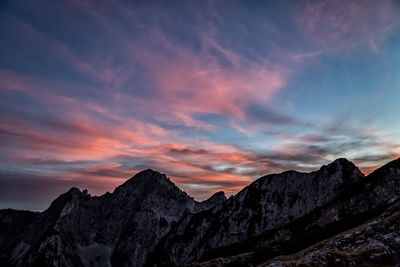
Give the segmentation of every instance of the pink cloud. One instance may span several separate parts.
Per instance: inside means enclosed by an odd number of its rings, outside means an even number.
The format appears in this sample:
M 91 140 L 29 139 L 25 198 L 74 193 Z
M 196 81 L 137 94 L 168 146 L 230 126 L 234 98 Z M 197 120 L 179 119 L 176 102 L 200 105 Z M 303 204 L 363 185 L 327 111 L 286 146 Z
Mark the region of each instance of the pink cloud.
M 253 103 L 268 103 L 274 96 L 286 83 L 288 71 L 281 66 L 273 65 L 266 60 L 263 65 L 252 62 L 222 47 L 214 41 L 209 41 L 210 37 L 205 38 L 203 51 L 198 52 L 190 51 L 182 47 L 177 47 L 164 35 L 158 33 L 157 41 L 162 42 L 163 46 L 175 56 L 171 58 L 157 52 L 144 50 L 140 52 L 139 60 L 143 62 L 151 72 L 156 83 L 158 97 L 171 105 L 175 113 L 183 112 L 190 115 L 199 112 L 207 112 L 232 116 L 244 120 L 244 108 Z M 234 66 L 226 67 L 220 66 L 217 59 L 206 52 L 211 46 L 221 52 Z
M 107 16 L 108 10 L 101 9 L 93 2 L 74 1 L 110 34 L 112 40 L 102 40 L 103 47 L 80 55 L 70 47 L 51 38 L 25 22 L 14 19 L 15 24 L 30 42 L 39 47 L 45 47 L 54 58 L 101 85 L 93 88 L 70 80 L 45 80 L 0 69 L 0 91 L 9 94 L 19 94 L 30 98 L 47 113 L 48 117 L 44 118 L 32 107 L 13 106 L 13 110 L 30 115 L 7 114 L 0 117 L 0 137 L 4 145 L 3 150 L 27 165 L 29 160 L 57 160 L 67 165 L 72 162 L 96 161 L 101 163 L 89 163 L 63 171 L 41 166 L 43 171 L 51 171 L 57 179 L 78 182 L 96 189 L 95 193 L 101 193 L 114 187 L 132 175 L 143 165 L 165 172 L 179 185 L 198 198 L 205 198 L 215 191 L 224 190 L 229 194 L 235 193 L 259 175 L 288 169 L 289 165 L 279 166 L 280 162 L 294 162 L 291 166 L 303 170 L 311 170 L 321 162 L 325 163 L 333 159 L 314 151 L 304 156 L 308 151 L 304 143 L 329 142 L 315 135 L 284 135 L 272 146 L 258 147 L 264 156 L 229 145 L 181 136 L 182 130 L 160 126 L 156 121 L 171 125 L 191 127 L 213 133 L 219 127 L 195 118 L 200 113 L 212 113 L 229 117 L 229 126 L 249 136 L 262 132 L 264 125 L 254 125 L 246 121 L 246 109 L 254 105 L 267 105 L 273 102 L 275 97 L 289 82 L 298 65 L 289 67 L 274 63 L 260 56 L 257 61 L 249 60 L 219 42 L 212 27 L 199 33 L 201 45 L 196 51 L 178 44 L 156 28 L 148 25 L 137 25 L 135 17 L 129 10 L 117 9 L 127 22 L 126 27 L 138 27 L 147 33 L 144 40 L 139 40 L 115 26 L 115 22 Z M 385 3 L 375 11 L 364 7 L 358 2 L 322 1 L 307 4 L 305 11 L 299 19 L 299 25 L 317 49 L 298 57 L 306 57 L 357 45 L 360 40 L 367 42 L 373 49 L 379 49 L 379 41 L 386 36 L 395 21 L 392 12 Z M 151 80 L 145 100 L 135 92 L 136 85 L 132 78 L 136 73 L 138 64 L 146 70 Z M 76 98 L 70 95 L 74 91 L 95 92 L 102 96 L 107 105 L 91 97 Z M 306 156 L 320 161 L 311 166 L 295 165 Z M 123 59 L 113 63 L 113 54 L 104 55 L 102 48 L 106 51 L 117 51 L 124 55 Z M 129 168 L 123 165 L 121 158 L 132 159 Z M 210 50 L 214 51 L 228 63 L 224 65 Z M 377 26 L 367 20 L 370 16 L 376 18 Z M 12 106 L 4 100 L 0 102 L 6 109 Z M 370 165 L 361 165 L 364 171 L 372 170 Z M 273 52 L 287 57 L 284 50 Z M 388 152 L 389 148 L 379 147 L 379 151 Z M 138 118 L 145 115 L 155 121 Z

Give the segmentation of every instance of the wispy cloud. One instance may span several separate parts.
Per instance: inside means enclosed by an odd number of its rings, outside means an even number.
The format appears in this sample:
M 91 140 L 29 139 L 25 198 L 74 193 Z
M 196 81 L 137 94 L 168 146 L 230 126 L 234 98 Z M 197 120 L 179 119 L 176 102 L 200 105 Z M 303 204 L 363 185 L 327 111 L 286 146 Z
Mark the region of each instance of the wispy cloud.
M 315 56 L 325 53 L 344 53 L 348 51 L 354 52 L 357 49 L 364 46 L 375 52 L 379 50 L 379 46 L 390 34 L 395 29 L 400 25 L 400 21 L 397 15 L 400 10 L 400 6 L 393 1 L 375 2 L 377 1 L 350 1 L 335 0 L 331 1 L 304 1 L 297 10 L 296 14 L 298 22 L 298 26 L 303 34 L 303 38 L 308 40 L 310 47 L 314 47 L 314 51 L 301 53 L 294 56 L 299 58 Z
M 1 187 L 15 195 L 14 199 L 8 194 L 0 200 L 27 201 L 42 195 L 40 207 L 53 196 L 73 185 L 87 187 L 95 194 L 105 193 L 143 168 L 152 168 L 166 173 L 180 186 L 200 200 L 220 189 L 232 195 L 255 178 L 265 174 L 291 169 L 306 171 L 313 170 L 337 157 L 346 156 L 358 163 L 367 172 L 400 153 L 397 141 L 384 130 L 378 131 L 376 126 L 350 122 L 338 116 L 340 107 L 334 108 L 329 117 L 303 106 L 303 100 L 313 99 L 315 93 L 294 82 L 303 71 L 319 71 L 309 60 L 364 48 L 376 53 L 398 26 L 397 7 L 392 2 L 363 4 L 358 1 L 304 1 L 292 7 L 277 4 L 278 13 L 268 5 L 258 6 L 209 2 L 190 2 L 171 8 L 170 3 L 144 3 L 113 1 L 71 1 L 67 3 L 48 2 L 32 2 L 22 8 L 17 2 L 9 5 L 1 15 L 0 33 L 5 39 L 1 42 L 0 67 L 0 153 Z M 20 181 L 34 188 L 31 195 L 17 188 Z M 299 92 L 305 92 L 296 103 L 291 100 Z

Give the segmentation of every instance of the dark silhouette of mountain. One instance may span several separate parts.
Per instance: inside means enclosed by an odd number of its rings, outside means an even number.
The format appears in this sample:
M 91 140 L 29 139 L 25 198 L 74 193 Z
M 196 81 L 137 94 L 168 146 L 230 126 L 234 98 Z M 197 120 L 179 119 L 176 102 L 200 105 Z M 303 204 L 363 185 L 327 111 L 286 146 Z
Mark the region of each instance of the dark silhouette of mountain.
M 193 266 L 254 266 L 258 265 L 271 266 L 313 265 L 318 266 L 337 264 L 345 266 L 360 264 L 399 264 L 400 246 L 399 213 L 400 183 L 400 159 L 391 162 L 365 177 L 354 164 L 345 159 L 338 159 L 314 172 L 306 173 L 291 171 L 264 176 L 247 186 L 236 195 L 227 199 L 222 191 L 202 202 L 198 202 L 177 187 L 164 175 L 152 170 L 142 171 L 111 192 L 98 197 L 91 197 L 87 192 L 74 188 L 59 196 L 45 212 L 37 213 L 26 211 L 0 210 L 0 266 L 181 266 L 189 264 Z

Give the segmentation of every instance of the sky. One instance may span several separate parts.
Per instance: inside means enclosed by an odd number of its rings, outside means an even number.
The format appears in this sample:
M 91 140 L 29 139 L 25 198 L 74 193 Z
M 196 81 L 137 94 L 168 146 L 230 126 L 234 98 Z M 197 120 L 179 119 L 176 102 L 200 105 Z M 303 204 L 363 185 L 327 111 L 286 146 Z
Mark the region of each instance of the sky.
M 344 157 L 354 162 L 366 175 L 383 164 L 400 156 L 400 48 L 400 3 L 396 1 L 335 1 L 97 1 L 93 0 L 77 1 L 6 1 L 0 3 L 0 208 L 42 210 L 47 208 L 53 199 L 73 186 L 87 190 L 93 195 L 100 195 L 112 190 L 141 170 L 149 168 L 165 173 L 183 190 L 199 201 L 222 189 L 230 196 L 261 176 L 291 169 L 306 172 L 315 170 L 339 157 Z

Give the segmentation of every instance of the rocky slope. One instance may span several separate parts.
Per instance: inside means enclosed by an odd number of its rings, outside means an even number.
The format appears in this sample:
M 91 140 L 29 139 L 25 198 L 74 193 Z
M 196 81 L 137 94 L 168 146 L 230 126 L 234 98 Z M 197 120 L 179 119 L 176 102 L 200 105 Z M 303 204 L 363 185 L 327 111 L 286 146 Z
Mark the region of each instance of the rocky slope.
M 344 266 L 372 266 L 376 265 L 387 266 L 395 266 L 400 264 L 400 201 L 387 209 L 384 213 L 364 224 L 324 241 L 310 247 L 305 250 L 293 255 L 283 256 L 278 257 L 263 264 L 260 266 L 325 266 L 329 265 Z
M 247 266 L 270 267 L 318 266 L 399 266 L 400 262 L 400 203 L 399 201 L 388 208 L 380 215 L 369 220 L 365 223 L 327 239 L 317 243 L 297 253 L 277 256 L 272 259 L 262 263 L 254 263 L 255 253 L 266 253 L 266 250 L 260 250 L 255 252 L 247 253 L 226 257 L 221 257 L 201 263 L 194 263 L 189 265 L 198 267 L 205 266 L 211 267 L 228 266 Z
M 0 266 L 180 266 L 186 264 L 197 266 L 221 266 L 236 265 L 255 266 L 260 264 L 268 266 L 325 265 L 337 264 L 338 253 L 347 254 L 339 259 L 348 265 L 366 262 L 365 258 L 375 258 L 372 262 L 397 263 L 399 237 L 396 224 L 400 216 L 397 211 L 400 194 L 400 159 L 392 162 L 365 177 L 354 164 L 344 159 L 339 159 L 317 171 L 309 173 L 289 171 L 260 178 L 227 200 L 223 192 L 218 192 L 206 201 L 198 202 L 179 189 L 164 175 L 151 170 L 140 172 L 113 192 L 99 197 L 92 197 L 85 191 L 74 188 L 57 198 L 46 211 L 39 213 L 6 210 L 0 211 Z M 384 257 L 376 251 L 383 251 Z M 356 256 L 347 258 L 352 253 Z

